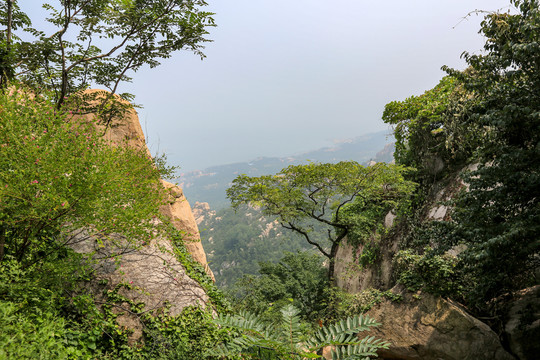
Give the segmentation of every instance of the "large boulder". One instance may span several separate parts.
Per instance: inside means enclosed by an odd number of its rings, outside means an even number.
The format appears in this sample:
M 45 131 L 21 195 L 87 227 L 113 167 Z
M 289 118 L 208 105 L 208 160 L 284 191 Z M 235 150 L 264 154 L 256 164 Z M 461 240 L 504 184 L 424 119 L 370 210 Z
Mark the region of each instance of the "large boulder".
M 128 243 L 122 241 L 122 236 L 118 234 L 114 245 L 103 245 L 83 229 L 72 233 L 70 241 L 72 247 L 76 252 L 84 254 L 92 254 L 92 260 L 91 265 L 95 270 L 91 281 L 87 284 L 85 292 L 93 294 L 98 304 L 113 304 L 113 312 L 119 314 L 117 321 L 119 325 L 133 330 L 130 340 L 131 344 L 137 341 L 142 337 L 143 324 L 139 316 L 147 313 L 155 313 L 167 309 L 169 315 L 174 316 L 179 315 L 186 306 L 205 306 L 209 299 L 205 291 L 198 282 L 190 278 L 186 272 L 184 267 L 176 258 L 173 246 L 168 239 L 160 237 L 151 240 L 147 245 L 137 249 L 132 249 Z M 144 304 L 143 312 L 135 312 L 130 308 L 130 304 Z M 128 302 L 118 301 L 110 297 L 115 292 Z
M 116 116 L 109 119 L 110 121 L 106 123 L 95 121 L 95 114 L 90 112 L 83 113 L 79 114 L 77 107 L 74 107 L 73 116 L 83 121 L 94 124 L 103 134 L 103 136 L 111 146 L 129 146 L 138 149 L 142 149 L 151 154 L 145 141 L 145 137 L 136 111 L 130 104 L 115 94 L 112 99 L 119 106 L 121 106 L 121 116 Z M 185 197 L 181 188 L 176 185 L 162 180 L 163 186 L 169 191 L 169 197 L 168 202 L 160 208 L 162 214 L 166 215 L 175 227 L 183 233 L 186 247 L 194 259 L 202 265 L 210 276 L 214 278 L 213 274 L 208 265 L 205 252 L 200 241 L 200 236 L 198 228 L 190 206 Z M 90 104 L 90 108 L 97 106 L 111 94 L 107 91 L 94 89 L 89 89 L 78 95 L 78 97 L 83 99 Z M 74 106 L 80 104 L 75 100 L 73 100 Z
M 374 305 L 366 314 L 378 320 L 382 325 L 361 335 L 371 335 L 391 342 L 390 349 L 380 351 L 380 358 L 387 359 L 416 360 L 509 360 L 515 358 L 504 350 L 497 335 L 484 323 L 468 314 L 462 307 L 455 303 L 426 293 L 411 294 L 402 289 L 394 288 L 394 292 L 402 294 L 404 300 L 397 302 L 383 299 L 379 304 Z

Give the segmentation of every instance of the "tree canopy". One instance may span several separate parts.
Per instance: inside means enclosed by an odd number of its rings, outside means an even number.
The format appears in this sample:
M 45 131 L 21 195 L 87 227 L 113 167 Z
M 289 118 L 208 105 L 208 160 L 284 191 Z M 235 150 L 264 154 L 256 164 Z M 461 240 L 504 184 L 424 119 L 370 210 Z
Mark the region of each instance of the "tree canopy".
M 412 96 L 403 101 L 394 101 L 387 104 L 382 117 L 385 122 L 394 126 L 394 134 L 396 141 L 395 159 L 400 164 L 413 167 L 417 170 L 414 175 L 417 181 L 432 184 L 434 179 L 439 179 L 453 170 L 467 162 L 478 145 L 482 136 L 482 130 L 480 126 L 470 122 L 465 126 L 465 121 L 475 100 L 471 92 L 466 90 L 462 83 L 450 76 L 446 76 L 433 88 L 418 96 Z
M 329 286 L 326 270 L 323 265 L 323 259 L 319 254 L 312 252 L 287 252 L 277 263 L 266 261 L 259 263 L 259 276 L 245 275 L 237 282 L 233 288 L 237 306 L 251 311 L 264 317 L 275 318 L 279 310 L 290 301 L 297 307 L 302 318 L 311 322 L 321 319 L 323 310 L 328 306 L 330 292 L 326 291 Z
M 244 204 L 249 204 L 260 207 L 264 213 L 276 216 L 282 226 L 300 234 L 323 255 L 329 259 L 329 278 L 333 277 L 335 257 L 340 244 L 353 229 L 366 229 L 368 235 L 377 228 L 372 209 L 377 208 L 376 214 L 380 217 L 395 207 L 400 199 L 407 196 L 413 190 L 413 184 L 403 178 L 405 167 L 388 164 L 379 163 L 372 166 L 364 167 L 353 161 L 325 164 L 312 163 L 305 165 L 295 165 L 287 167 L 277 174 L 257 177 L 242 175 L 236 178 L 227 192 L 234 208 Z M 327 242 L 314 241 L 312 233 L 316 224 L 324 224 Z M 347 211 L 347 207 L 354 204 L 364 211 Z

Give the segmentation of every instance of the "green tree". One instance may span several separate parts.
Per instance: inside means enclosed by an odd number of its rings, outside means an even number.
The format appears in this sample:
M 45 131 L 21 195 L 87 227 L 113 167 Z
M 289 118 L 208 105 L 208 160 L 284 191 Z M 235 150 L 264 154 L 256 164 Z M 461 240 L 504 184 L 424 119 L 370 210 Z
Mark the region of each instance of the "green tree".
M 540 96 L 540 6 L 537 0 L 511 0 L 518 13 L 495 13 L 487 15 L 481 25 L 481 32 L 487 40 L 484 46 L 485 52 L 479 55 L 464 53 L 464 57 L 473 72 L 447 71 L 462 82 L 467 90 L 474 93 L 477 101 L 466 124 L 484 129 L 483 142 L 478 151 L 479 168 L 465 176 L 470 188 L 458 202 L 455 219 L 458 226 L 453 242 L 462 241 L 468 246 L 462 257 L 465 271 L 471 278 L 471 296 L 478 304 L 509 291 L 518 289 L 539 282 L 534 273 L 539 270 L 540 231 Z
M 235 284 L 235 290 L 234 294 L 237 299 L 237 305 L 252 312 L 259 314 L 263 317 L 275 318 L 280 308 L 292 299 L 295 307 L 299 309 L 299 314 L 305 320 L 313 322 L 321 318 L 329 299 L 327 299 L 329 292 L 325 291 L 329 286 L 327 274 L 327 270 L 323 265 L 323 259 L 320 255 L 307 252 L 298 252 L 296 253 L 287 253 L 278 263 L 266 262 L 260 262 L 259 276 L 246 275 Z
M 112 94 L 116 92 L 120 82 L 131 80 L 129 74 L 144 66 L 157 67 L 160 60 L 170 57 L 173 52 L 180 50 L 190 50 L 203 58 L 203 44 L 209 40 L 205 38 L 208 27 L 215 25 L 211 13 L 200 9 L 208 4 L 203 0 L 65 0 L 53 5 L 43 2 L 43 8 L 49 12 L 48 22 L 54 30 L 49 31 L 30 28 L 29 18 L 19 11 L 15 0 L 7 0 L 0 9 L 6 31 L 2 33 L 2 53 L 8 54 L 1 59 L 4 73 L 14 72 L 19 80 L 54 92 L 58 109 L 67 97 L 92 85 L 104 86 L 112 92 L 106 101 L 113 100 Z M 11 39 L 12 30 L 16 31 L 22 29 L 32 36 L 30 40 L 21 41 L 22 36 Z M 133 97 L 129 94 L 121 94 L 128 101 Z
M 42 96 L 30 96 L 28 91 L 12 89 L 11 94 L 0 94 L 0 185 L 0 262 L 9 257 L 27 265 L 43 259 L 64 246 L 81 239 L 80 235 L 93 236 L 102 246 L 116 246 L 120 249 L 143 246 L 159 228 L 152 223 L 151 219 L 160 216 L 158 207 L 166 196 L 159 179 L 167 170 L 155 162 L 143 149 L 137 150 L 124 146 L 110 147 L 99 135 L 94 124 L 82 122 L 71 115 L 58 112 L 50 101 Z
M 15 59 L 17 52 L 17 48 L 13 45 L 13 40 L 20 40 L 16 35 L 14 36 L 13 31 L 31 25 L 30 19 L 22 12 L 20 10 L 17 3 L 13 0 L 8 0 L 0 2 L 0 23 L 6 30 L 0 33 L 0 88 L 5 88 L 7 84 L 14 76 Z
M 277 359 L 281 360 L 322 359 L 321 355 L 316 354 L 325 347 L 333 346 L 332 359 L 362 359 L 366 360 L 377 355 L 376 351 L 381 348 L 388 348 L 388 343 L 373 337 L 367 337 L 360 340 L 356 334 L 378 325 L 374 319 L 361 315 L 350 317 L 335 324 L 323 327 L 313 336 L 306 339 L 300 329 L 299 310 L 290 304 L 281 309 L 282 320 L 275 325 L 268 325 L 255 315 L 244 311 L 238 315 L 232 315 L 220 316 L 216 323 L 236 330 L 241 334 L 211 352 L 220 355 L 240 354 L 255 359 Z
M 260 207 L 265 214 L 276 216 L 282 226 L 299 234 L 329 260 L 329 279 L 333 279 L 335 258 L 340 244 L 353 229 L 364 229 L 366 223 L 371 224 L 374 220 L 368 216 L 369 212 L 355 212 L 347 211 L 347 206 L 359 200 L 363 209 L 373 206 L 383 206 L 388 212 L 396 207 L 398 202 L 412 191 L 414 185 L 403 178 L 405 167 L 381 163 L 366 168 L 353 161 L 334 164 L 319 164 L 315 163 L 287 167 L 277 174 L 257 177 L 242 175 L 236 178 L 227 193 L 235 208 L 243 204 L 250 204 Z M 327 241 L 314 241 L 313 232 L 315 225 L 323 225 Z

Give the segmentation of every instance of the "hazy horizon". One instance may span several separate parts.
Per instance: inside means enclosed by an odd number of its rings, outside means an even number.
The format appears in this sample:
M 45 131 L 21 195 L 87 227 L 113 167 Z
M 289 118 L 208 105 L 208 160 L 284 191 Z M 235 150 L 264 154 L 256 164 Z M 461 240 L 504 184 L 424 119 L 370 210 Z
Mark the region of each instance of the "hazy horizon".
M 311 161 L 313 159 L 303 157 L 308 155 L 313 152 L 328 149 L 329 151 L 333 148 L 339 147 L 341 145 L 352 142 L 360 138 L 386 133 L 388 140 L 386 144 L 394 142 L 393 136 L 391 131 L 383 130 L 381 131 L 373 132 L 366 134 L 364 134 L 346 139 L 334 140 L 331 144 L 327 144 L 316 148 L 309 149 L 295 153 L 286 154 L 281 156 L 272 154 L 253 157 L 243 160 L 234 161 L 211 165 L 204 168 L 185 171 L 180 170 L 178 173 L 179 178 L 185 174 L 191 173 L 224 166 L 239 164 L 243 164 L 264 159 L 281 158 L 294 158 Z M 381 146 L 381 149 L 372 149 L 375 151 L 380 151 L 384 149 Z

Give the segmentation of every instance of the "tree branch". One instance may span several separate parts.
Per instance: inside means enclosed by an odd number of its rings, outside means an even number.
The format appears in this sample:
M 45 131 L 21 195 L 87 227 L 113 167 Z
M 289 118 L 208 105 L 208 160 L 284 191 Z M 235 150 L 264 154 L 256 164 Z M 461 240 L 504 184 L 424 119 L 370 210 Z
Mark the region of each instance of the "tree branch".
M 324 250 L 319 244 L 311 240 L 308 235 L 307 232 L 298 227 L 296 227 L 293 223 L 289 222 L 286 223 L 280 222 L 281 226 L 285 228 L 296 232 L 304 236 L 304 237 L 308 243 L 316 247 L 322 254 L 330 259 L 331 259 L 331 255 Z

